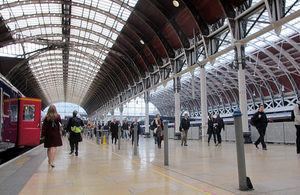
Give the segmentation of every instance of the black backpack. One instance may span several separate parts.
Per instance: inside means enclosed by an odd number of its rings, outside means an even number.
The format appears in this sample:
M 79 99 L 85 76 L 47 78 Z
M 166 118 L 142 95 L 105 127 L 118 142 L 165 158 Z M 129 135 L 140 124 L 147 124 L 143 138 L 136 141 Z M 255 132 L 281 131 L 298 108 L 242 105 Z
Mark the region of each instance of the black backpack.
M 74 117 L 72 120 L 72 126 L 79 127 L 81 126 L 81 119 L 77 117 Z
M 292 109 L 291 114 L 291 120 L 294 121 L 295 121 L 294 109 L 293 111 Z M 300 110 L 300 106 L 297 102 L 298 106 L 299 111 Z
M 250 124 L 255 127 L 256 127 L 256 124 L 254 120 L 254 116 L 252 116 L 250 120 Z

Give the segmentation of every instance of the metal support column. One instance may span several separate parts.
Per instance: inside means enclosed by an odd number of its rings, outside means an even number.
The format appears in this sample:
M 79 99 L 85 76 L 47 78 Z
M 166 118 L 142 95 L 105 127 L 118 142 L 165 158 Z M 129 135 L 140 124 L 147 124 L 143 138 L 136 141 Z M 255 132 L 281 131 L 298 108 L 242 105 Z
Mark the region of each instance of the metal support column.
M 205 139 L 207 128 L 207 100 L 206 83 L 206 72 L 205 67 L 203 64 L 200 68 L 200 78 L 201 84 L 200 82 L 201 92 L 201 107 L 202 125 L 202 141 L 205 141 Z
M 104 125 L 107 124 L 108 120 L 108 113 L 106 113 L 104 117 Z
M 120 150 L 120 148 L 121 138 L 120 140 L 121 134 L 120 136 L 121 132 L 121 126 L 119 123 L 118 128 L 118 150 Z
M 149 92 L 145 92 L 145 99 L 144 97 L 145 101 L 145 134 L 148 134 L 148 132 L 150 136 L 150 134 L 149 127 Z M 149 139 L 150 137 L 149 135 Z
M 175 101 L 175 135 L 177 131 L 178 132 L 179 132 L 180 120 L 180 94 L 179 94 L 181 87 L 180 81 L 180 77 L 175 77 L 174 80 L 174 85 Z
M 244 45 L 240 44 L 236 44 L 235 51 L 236 61 L 238 69 L 238 74 L 239 94 L 239 101 L 240 103 L 239 107 L 242 113 L 243 113 L 242 120 L 243 130 L 244 132 L 248 132 L 248 122 L 247 103 L 246 85 L 245 78 L 245 68 L 246 62 L 245 53 L 245 49 Z
M 164 165 L 169 165 L 169 156 L 168 141 L 168 122 L 169 122 L 168 120 L 164 120 L 163 122 L 164 136 Z
M 113 109 L 110 111 L 111 115 L 111 122 L 114 117 L 114 109 Z
M 138 137 L 137 133 L 138 123 L 135 122 L 134 125 L 134 155 L 137 155 L 137 135 Z

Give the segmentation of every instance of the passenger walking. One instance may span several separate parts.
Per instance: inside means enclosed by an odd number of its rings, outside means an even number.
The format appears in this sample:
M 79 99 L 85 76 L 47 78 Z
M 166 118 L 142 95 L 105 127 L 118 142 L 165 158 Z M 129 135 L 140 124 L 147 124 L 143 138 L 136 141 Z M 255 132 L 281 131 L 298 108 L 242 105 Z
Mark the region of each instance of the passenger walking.
M 71 151 L 70 150 L 70 155 L 72 155 L 75 148 L 75 155 L 78 156 L 78 144 L 81 140 L 82 141 L 81 131 L 82 131 L 84 125 L 82 120 L 81 119 L 77 117 L 77 113 L 78 113 L 75 109 L 73 112 L 73 117 L 70 118 L 68 122 L 67 129 L 68 134 L 69 132 L 69 139 Z
M 208 145 L 210 145 L 210 141 L 212 134 L 214 138 L 214 140 L 215 146 L 219 146 L 218 145 L 216 142 L 216 132 L 215 123 L 215 119 L 213 118 L 213 114 L 211 114 L 209 115 L 208 124 L 208 130 L 207 134 L 209 134 L 208 141 Z
M 184 141 L 184 146 L 188 146 L 187 143 L 187 138 L 188 132 L 190 125 L 190 120 L 188 118 L 188 114 L 185 114 L 185 116 L 181 121 L 180 128 L 182 132 L 182 136 L 183 135 L 181 140 L 181 144 L 182 146 Z
M 255 126 L 258 131 L 260 135 L 260 136 L 254 144 L 255 145 L 257 149 L 259 149 L 258 144 L 261 143 L 263 148 L 263 150 L 267 150 L 266 144 L 264 140 L 265 132 L 266 134 L 266 129 L 268 124 L 268 120 L 266 114 L 264 112 L 264 105 L 260 105 L 259 108 L 258 112 L 256 112 L 252 118 L 253 122 L 254 122 Z
M 222 140 L 221 135 L 222 128 L 223 130 L 224 131 L 225 131 L 224 124 L 224 122 L 222 118 L 221 118 L 219 113 L 217 113 L 215 121 L 216 127 L 216 132 L 217 136 L 218 144 L 221 144 Z
M 102 135 L 105 136 L 107 140 L 109 133 L 109 127 L 107 123 L 105 123 L 104 127 L 103 125 L 103 130 L 105 130 L 104 134 Z
M 111 122 L 110 127 L 111 125 L 110 132 L 111 130 L 112 140 L 112 145 L 113 143 L 114 138 L 115 140 L 115 146 L 118 138 L 118 124 L 115 117 L 114 119 L 113 117 L 113 122 Z
M 162 119 L 161 119 L 159 114 L 156 114 L 155 118 L 151 123 L 151 125 L 154 129 L 154 134 L 156 134 L 157 140 L 157 144 L 159 149 L 161 148 L 162 136 L 163 132 L 162 127 Z
M 44 142 L 44 147 L 47 148 L 48 163 L 52 168 L 55 167 L 54 162 L 54 160 L 56 152 L 56 147 L 61 146 L 62 146 L 62 141 L 59 127 L 59 123 L 62 123 L 60 115 L 58 114 L 55 106 L 54 105 L 50 105 L 49 110 L 48 108 L 47 114 L 44 118 L 42 128 L 42 135 L 41 137 L 45 139 Z
M 300 154 L 300 96 L 299 96 L 297 101 L 294 107 L 294 113 L 295 119 L 294 123 L 296 128 L 296 148 L 297 154 Z
M 129 140 L 128 132 L 129 126 L 127 119 L 125 119 L 123 125 L 122 124 L 122 129 L 124 133 L 124 139 Z
M 134 128 L 136 125 L 134 124 L 137 123 L 137 146 L 139 146 L 139 136 L 141 131 L 139 121 L 138 123 L 138 118 L 135 118 L 135 122 L 134 121 L 131 125 L 131 130 L 132 144 L 133 146 L 134 140 Z

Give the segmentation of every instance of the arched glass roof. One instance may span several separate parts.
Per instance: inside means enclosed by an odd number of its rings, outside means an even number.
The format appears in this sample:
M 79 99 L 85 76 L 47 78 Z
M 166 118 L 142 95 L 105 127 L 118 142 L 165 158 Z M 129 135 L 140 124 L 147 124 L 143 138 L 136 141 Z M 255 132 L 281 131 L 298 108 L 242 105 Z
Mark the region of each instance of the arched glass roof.
M 24 57 L 28 59 L 29 66 L 45 95 L 50 103 L 62 101 L 66 101 L 73 102 L 80 105 L 84 99 L 84 94 L 86 94 L 92 82 L 99 71 L 103 62 L 127 20 L 138 0 L 103 0 L 99 1 L 87 0 L 83 1 L 79 0 L 63 1 L 34 0 L 30 1 L 22 0 L 19 1 L 11 0 L 0 1 L 1 14 L 14 40 L 4 47 L 0 48 L 0 54 L 4 56 Z
M 86 117 L 87 115 L 86 111 L 81 107 L 80 106 L 73 103 L 67 102 L 59 102 L 52 104 L 56 107 L 58 114 L 62 117 L 60 118 L 65 119 L 67 117 L 72 117 L 73 115 L 73 111 L 76 110 L 77 110 L 78 114 L 78 117 L 83 118 L 81 117 Z M 44 116 L 46 115 L 49 108 L 49 106 L 42 111 L 42 116 Z
M 205 65 L 207 82 L 208 103 L 211 110 L 222 108 L 227 113 L 238 105 L 238 83 L 234 47 L 237 42 L 245 45 L 247 100 L 249 104 L 249 110 L 254 109 L 259 102 L 264 102 L 268 108 L 278 109 L 282 106 L 290 106 L 295 96 L 299 95 L 299 67 L 300 3 L 296 0 L 275 1 L 253 0 L 210 0 L 209 4 L 204 1 L 179 1 L 179 7 L 174 7 L 171 1 L 123 0 L 87 0 L 81 1 L 77 0 L 55 1 L 44 0 L 18 1 L 8 0 L 0 2 L 1 20 L 12 38 L 8 40 L 4 32 L 0 42 L 0 55 L 17 57 L 27 62 L 28 66 L 17 65 L 15 69 L 8 74 L 15 86 L 16 82 L 26 93 L 40 96 L 46 104 L 63 101 L 75 103 L 84 107 L 89 114 L 101 113 L 96 111 L 107 111 L 118 104 L 126 102 L 131 98 L 138 97 L 147 91 L 152 94 L 150 101 L 164 114 L 174 114 L 173 76 L 181 76 L 181 111 L 199 112 L 201 95 L 199 70 L 198 65 Z M 182 64 L 180 71 L 176 73 L 173 62 Z M 195 88 L 190 84 L 195 81 Z M 197 56 L 192 57 L 194 50 Z M 33 87 L 26 83 L 32 83 Z

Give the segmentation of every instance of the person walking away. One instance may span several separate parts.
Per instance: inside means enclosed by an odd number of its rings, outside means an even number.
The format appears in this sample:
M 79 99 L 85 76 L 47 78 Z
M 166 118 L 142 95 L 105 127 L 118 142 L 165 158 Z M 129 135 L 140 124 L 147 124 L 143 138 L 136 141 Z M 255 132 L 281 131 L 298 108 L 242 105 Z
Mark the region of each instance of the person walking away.
M 213 119 L 213 114 L 211 114 L 209 115 L 208 124 L 208 130 L 207 134 L 209 134 L 208 141 L 208 145 L 210 145 L 210 141 L 212 134 L 214 138 L 214 140 L 215 146 L 219 146 L 218 145 L 216 142 L 216 131 L 214 127 L 215 121 L 214 117 Z
M 78 156 L 78 142 L 80 142 L 82 140 L 81 133 L 82 130 L 84 125 L 82 120 L 81 119 L 77 117 L 77 113 L 78 113 L 75 109 L 73 112 L 73 117 L 70 118 L 68 122 L 67 129 L 67 130 L 69 134 L 69 139 L 71 151 L 70 150 L 70 154 L 71 156 L 74 152 L 74 148 L 75 150 L 75 155 Z
M 115 146 L 118 138 L 118 123 L 116 122 L 116 118 L 113 118 L 113 122 L 111 122 L 110 127 L 111 125 L 110 132 L 111 130 L 112 140 L 112 145 L 113 143 L 114 138 L 115 140 Z
M 122 124 L 122 129 L 124 133 L 124 139 L 129 140 L 128 132 L 129 126 L 127 119 L 125 119 L 123 125 Z
M 184 141 L 184 146 L 188 146 L 187 143 L 187 138 L 188 132 L 190 125 L 190 120 L 188 118 L 188 114 L 186 113 L 184 118 L 181 120 L 180 127 L 182 132 L 182 136 L 181 143 L 182 146 Z
M 137 146 L 139 146 L 139 141 L 140 129 L 140 125 L 138 121 L 138 118 L 135 118 L 135 122 L 134 121 L 131 125 L 131 130 L 132 144 L 133 146 L 134 140 L 134 128 L 136 125 L 135 123 L 137 123 L 137 142 Z
M 156 114 L 155 118 L 151 123 L 152 127 L 153 125 L 154 130 L 154 134 L 156 134 L 157 140 L 157 144 L 159 149 L 161 148 L 162 136 L 163 132 L 162 127 L 162 119 L 161 119 L 159 114 Z
M 104 127 L 103 125 L 103 130 L 107 130 L 106 131 L 103 136 L 106 136 L 107 139 L 109 134 L 108 131 L 109 133 L 109 127 L 107 123 L 105 123 Z
M 251 120 L 253 120 L 254 123 L 257 130 L 260 135 L 260 136 L 254 144 L 257 149 L 259 149 L 258 144 L 261 143 L 263 148 L 263 150 L 267 150 L 266 144 L 264 140 L 265 132 L 266 134 L 266 129 L 268 124 L 268 120 L 266 114 L 264 112 L 264 105 L 260 105 L 259 108 L 258 112 L 255 113 Z
M 224 122 L 222 118 L 221 118 L 219 113 L 217 113 L 215 121 L 216 127 L 217 132 L 216 130 L 217 137 L 218 143 L 219 144 L 221 144 L 222 140 L 221 135 L 222 128 L 224 132 L 225 131 L 224 124 Z
M 300 96 L 299 96 L 297 101 L 294 107 L 294 114 L 295 118 L 294 122 L 296 129 L 296 148 L 297 154 L 300 154 Z
M 53 168 L 55 167 L 54 162 L 54 160 L 56 152 L 56 147 L 61 146 L 62 146 L 62 141 L 59 127 L 59 123 L 62 123 L 60 115 L 58 114 L 55 106 L 54 105 L 50 105 L 49 110 L 48 108 L 47 114 L 44 118 L 42 128 L 42 135 L 41 137 L 45 139 L 44 142 L 44 147 L 47 148 L 48 164 Z

